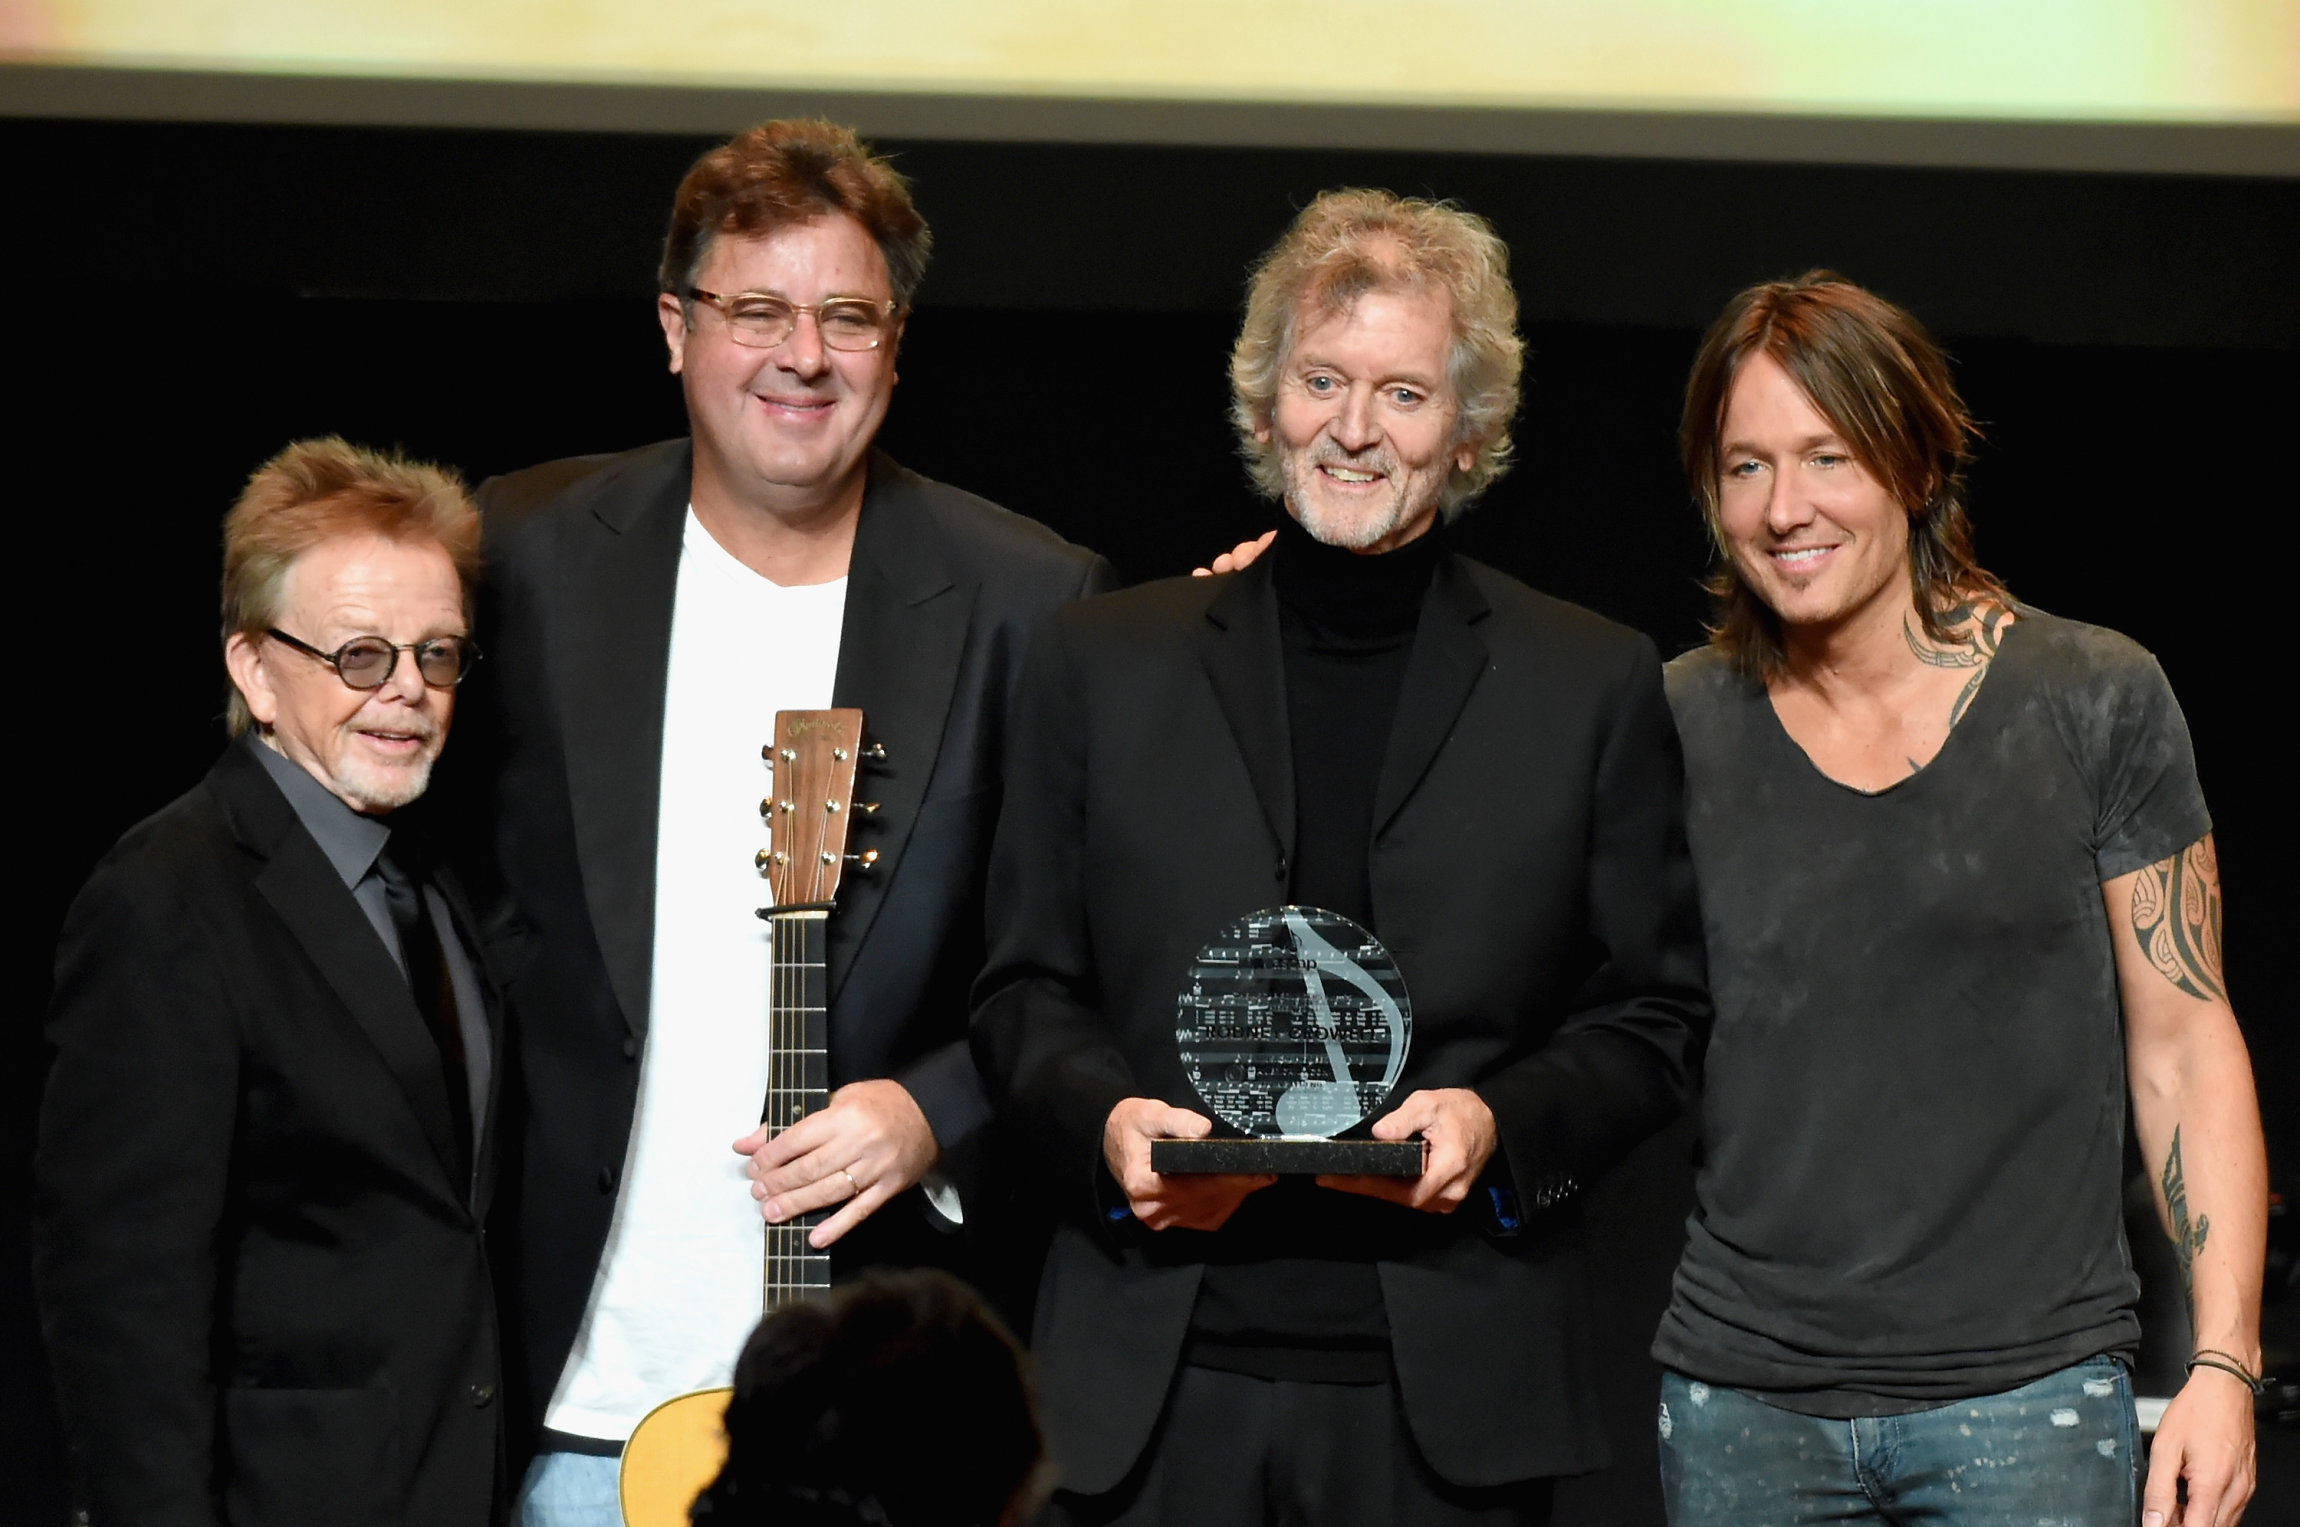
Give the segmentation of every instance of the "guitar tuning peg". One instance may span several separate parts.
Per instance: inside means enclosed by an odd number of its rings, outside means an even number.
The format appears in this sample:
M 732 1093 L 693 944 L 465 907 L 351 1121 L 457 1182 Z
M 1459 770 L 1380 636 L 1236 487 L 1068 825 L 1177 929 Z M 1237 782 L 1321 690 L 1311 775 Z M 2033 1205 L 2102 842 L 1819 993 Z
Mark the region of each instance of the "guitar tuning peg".
M 861 751 L 861 758 L 875 762 L 884 762 L 888 756 L 882 743 L 874 742 Z
M 874 815 L 880 811 L 882 804 L 875 802 L 854 802 L 853 809 L 857 812 L 867 815 Z
M 875 865 L 881 855 L 875 848 L 858 853 L 849 853 L 843 856 L 860 870 L 868 870 Z

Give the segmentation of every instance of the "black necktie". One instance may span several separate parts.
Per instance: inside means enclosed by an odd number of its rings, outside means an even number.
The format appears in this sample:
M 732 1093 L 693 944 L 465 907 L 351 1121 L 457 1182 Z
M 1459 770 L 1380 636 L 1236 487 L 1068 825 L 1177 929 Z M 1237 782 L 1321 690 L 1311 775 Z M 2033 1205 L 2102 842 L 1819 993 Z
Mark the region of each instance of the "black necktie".
M 470 1161 L 472 1125 L 466 1057 L 456 999 L 436 927 L 422 889 L 426 879 L 420 857 L 396 832 L 375 863 L 384 890 L 387 907 L 399 941 L 413 998 L 438 1047 L 453 1126 L 465 1161 Z

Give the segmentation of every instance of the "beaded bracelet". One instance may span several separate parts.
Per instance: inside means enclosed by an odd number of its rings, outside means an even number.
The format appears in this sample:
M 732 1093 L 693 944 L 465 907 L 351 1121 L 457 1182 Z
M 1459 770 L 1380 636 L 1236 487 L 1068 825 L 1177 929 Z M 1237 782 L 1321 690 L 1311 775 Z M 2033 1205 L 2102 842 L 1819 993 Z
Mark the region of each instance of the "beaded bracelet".
M 2256 1397 L 2265 1393 L 2266 1385 L 2264 1379 L 2245 1368 L 2241 1360 L 2234 1355 L 2217 1349 L 2200 1349 L 2187 1361 L 2186 1369 L 2191 1375 L 2198 1366 L 2211 1367 L 2236 1377 L 2247 1386 Z

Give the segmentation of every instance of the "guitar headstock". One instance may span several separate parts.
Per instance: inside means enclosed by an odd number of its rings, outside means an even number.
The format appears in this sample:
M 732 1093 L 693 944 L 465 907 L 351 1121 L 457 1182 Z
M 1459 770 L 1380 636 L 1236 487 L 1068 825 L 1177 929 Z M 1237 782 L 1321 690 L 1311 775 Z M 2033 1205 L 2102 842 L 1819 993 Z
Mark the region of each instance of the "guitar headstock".
M 769 844 L 756 855 L 756 865 L 768 882 L 775 907 L 829 904 L 834 898 L 849 860 L 866 867 L 878 857 L 875 850 L 852 856 L 847 849 L 850 822 L 858 809 L 853 798 L 862 745 L 863 713 L 857 708 L 781 712 L 775 716 L 775 740 L 761 751 L 772 770 L 773 790 L 760 809 L 769 830 Z

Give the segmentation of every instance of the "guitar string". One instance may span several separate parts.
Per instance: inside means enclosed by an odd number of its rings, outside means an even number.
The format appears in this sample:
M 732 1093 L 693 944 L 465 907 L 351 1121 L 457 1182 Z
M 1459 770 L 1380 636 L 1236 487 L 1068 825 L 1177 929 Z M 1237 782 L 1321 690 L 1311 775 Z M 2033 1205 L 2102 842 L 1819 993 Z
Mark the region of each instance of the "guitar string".
M 785 918 L 772 916 L 768 919 L 771 949 L 769 1015 L 770 1039 L 768 1114 L 772 1136 L 778 1136 L 789 1126 L 783 1092 L 787 1046 Z M 766 1226 L 766 1285 L 762 1292 L 763 1311 L 771 1314 L 776 1307 L 786 1280 L 786 1235 L 781 1225 Z M 773 795 L 778 801 L 793 799 L 799 782 L 784 775 L 797 773 L 792 760 L 783 759 L 784 769 L 776 770 Z M 785 855 L 783 863 L 775 866 L 778 893 L 787 891 L 791 844 L 786 841 L 771 843 Z M 788 840 L 790 823 L 788 812 L 779 812 L 773 821 L 773 838 Z M 774 899 L 779 906 L 785 897 L 777 894 Z
M 798 981 L 789 959 L 791 936 L 796 930 L 794 920 L 784 919 L 783 973 L 785 1002 L 783 1032 L 783 1092 L 780 1102 L 785 1130 L 798 1123 L 797 1076 L 793 1043 L 799 1031 L 801 1020 L 791 1007 Z M 795 1292 L 799 1261 L 804 1249 L 803 1215 L 786 1222 L 783 1239 L 784 1260 L 781 1294 L 787 1301 Z M 813 799 L 813 750 L 802 749 L 797 768 L 798 783 L 794 794 L 786 798 L 800 804 Z M 794 873 L 801 861 L 793 860 Z
M 774 989 L 771 1007 L 770 1091 L 769 1108 L 778 1137 L 789 1125 L 781 1094 L 783 1058 L 788 1044 L 783 1034 L 787 1024 L 783 986 L 786 976 L 783 946 L 785 919 L 769 918 L 774 955 L 769 977 Z M 769 1226 L 769 1282 L 762 1301 L 770 1314 L 779 1299 L 785 1272 L 784 1245 L 787 1238 L 781 1226 Z M 791 800 L 799 782 L 794 778 L 786 784 L 781 771 L 777 771 L 775 795 L 782 800 Z M 789 837 L 790 817 L 786 811 L 776 819 L 784 837 Z M 781 867 L 787 885 L 789 846 L 782 844 L 787 859 Z
M 784 919 L 784 976 L 786 1001 L 783 1038 L 784 1092 L 780 1101 L 786 1130 L 798 1122 L 798 1098 L 794 1090 L 799 1080 L 791 1044 L 800 1030 L 801 1020 L 791 1009 L 790 1000 L 798 983 L 789 959 L 788 943 L 795 928 L 794 920 Z M 785 1264 L 781 1293 L 786 1300 L 794 1294 L 799 1264 L 797 1260 L 803 1253 L 803 1216 L 788 1221 L 784 1237 Z M 801 749 L 797 768 L 798 786 L 789 799 L 796 803 L 810 802 L 813 797 L 813 749 Z M 792 865 L 794 873 L 801 861 L 794 859 Z M 798 899 L 811 900 L 811 895 Z
M 810 903 L 824 900 L 829 813 L 827 809 L 809 811 L 813 820 L 812 843 L 808 858 L 810 866 Z M 794 1113 L 805 1099 L 804 1089 L 811 1078 L 808 1057 L 800 1051 L 808 1037 L 808 1015 L 794 1010 L 791 1023 L 793 1088 L 791 1103 Z M 829 764 L 829 748 L 818 748 L 808 760 L 807 778 L 811 788 L 805 800 L 828 802 L 830 780 L 816 777 Z M 803 1005 L 810 972 L 793 966 L 794 986 Z M 795 1256 L 802 1257 L 811 1249 L 804 1240 L 805 1232 L 795 1230 L 791 1248 Z M 805 933 L 794 919 L 792 931 L 800 943 L 799 956 L 802 961 L 807 954 Z M 794 1285 L 804 1273 L 803 1262 L 793 1267 Z

